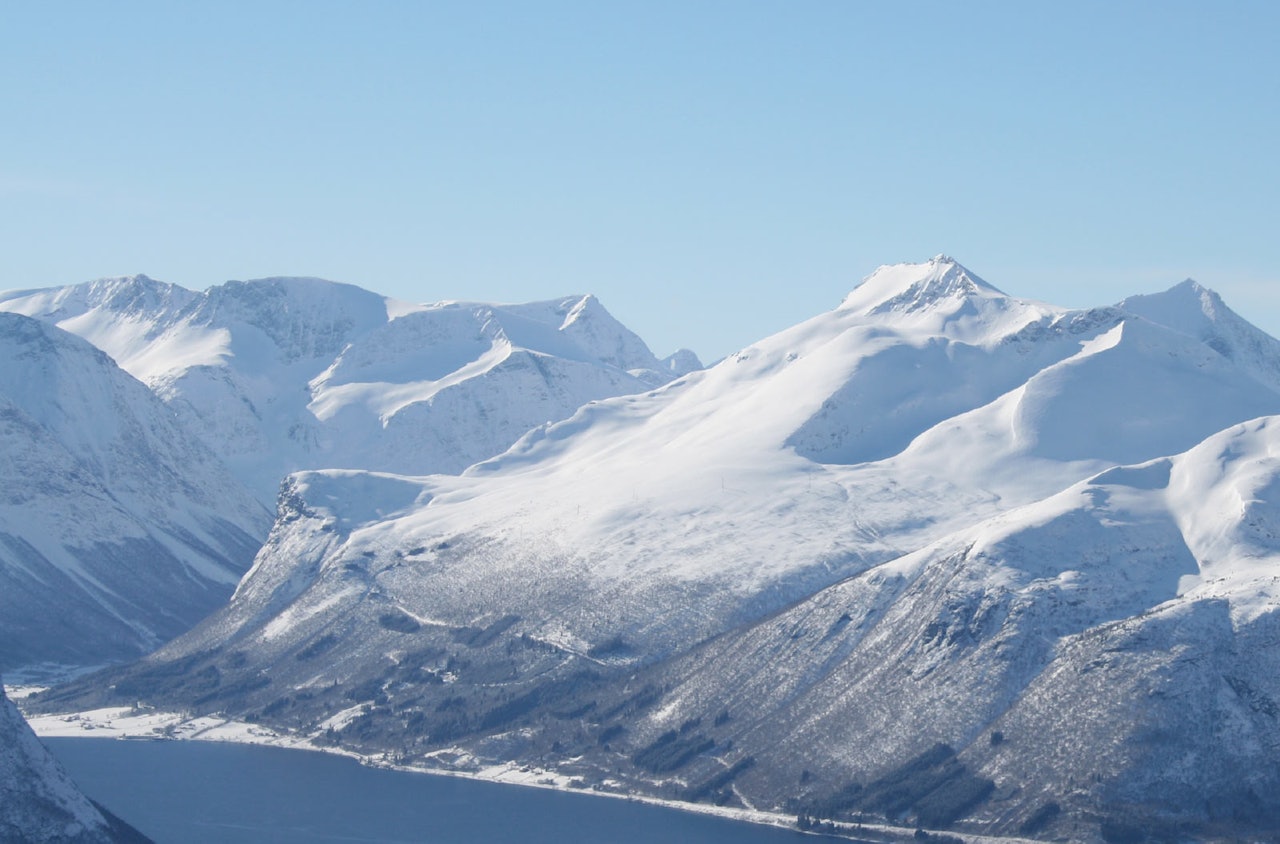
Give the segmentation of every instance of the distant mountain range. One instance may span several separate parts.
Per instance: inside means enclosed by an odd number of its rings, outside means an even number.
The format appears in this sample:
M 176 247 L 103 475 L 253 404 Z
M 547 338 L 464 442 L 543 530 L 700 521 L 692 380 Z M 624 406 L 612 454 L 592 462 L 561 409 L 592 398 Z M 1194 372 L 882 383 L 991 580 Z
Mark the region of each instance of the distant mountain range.
M 0 469 L 9 496 L 0 525 L 0 670 L 99 664 L 139 656 L 190 627 L 227 599 L 267 534 L 281 479 L 299 467 L 390 469 L 412 473 L 454 472 L 505 449 L 530 427 L 566 417 L 588 400 L 650 389 L 699 364 L 687 351 L 661 362 L 590 295 L 523 305 L 467 304 L 407 305 L 346 285 L 306 278 L 231 282 L 201 294 L 138 275 L 46 290 L 0 293 L 0 398 L 9 465 Z
M 281 486 L 275 527 L 229 603 L 195 629 L 139 662 L 44 695 L 47 710 L 133 701 L 257 720 L 406 764 L 472 770 L 508 759 L 554 768 L 592 787 L 793 812 L 804 819 L 874 817 L 905 825 L 1085 841 L 1265 836 L 1280 828 L 1280 650 L 1280 499 L 1280 345 L 1194 282 L 1098 309 L 1071 310 L 1008 296 L 947 257 L 875 271 L 836 308 L 658 388 L 660 361 L 617 358 L 605 364 L 646 385 L 625 395 L 593 397 L 561 421 L 533 422 L 507 449 L 455 474 L 427 474 L 434 451 L 405 449 L 408 469 L 398 469 L 371 420 L 395 417 L 385 384 L 428 404 L 452 375 L 357 372 L 355 348 L 281 331 L 303 361 L 289 417 L 316 420 L 287 459 L 308 466 Z M 363 465 L 323 466 L 325 431 L 349 431 Z M 452 373 L 505 346 L 476 341 Z M 367 338 L 394 333 L 372 307 Z M 537 306 L 570 326 L 574 305 Z M 105 318 L 87 336 L 126 336 Z M 522 394 L 496 386 L 495 406 Z M 259 412 L 267 400 L 236 386 Z M 222 356 L 227 384 L 243 378 Z M 267 437 L 255 460 L 275 459 Z
M 519 305 L 448 302 L 420 306 L 395 301 L 354 286 L 307 278 L 279 278 L 228 282 L 200 293 L 138 275 L 58 288 L 0 293 L 0 309 L 36 318 L 88 339 L 149 387 L 219 454 L 260 500 L 273 507 L 280 480 L 291 471 L 318 468 L 349 468 L 417 474 L 455 472 L 505 449 L 530 427 L 565 418 L 586 401 L 651 389 L 701 365 L 687 349 L 658 361 L 641 339 L 616 321 L 592 295 Z

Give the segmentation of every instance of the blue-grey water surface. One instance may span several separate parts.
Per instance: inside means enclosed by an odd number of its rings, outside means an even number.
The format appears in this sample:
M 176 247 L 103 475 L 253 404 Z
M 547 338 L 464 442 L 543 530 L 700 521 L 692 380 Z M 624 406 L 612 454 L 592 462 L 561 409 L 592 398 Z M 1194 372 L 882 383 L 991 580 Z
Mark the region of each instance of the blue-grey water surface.
M 791 830 L 755 825 L 634 802 L 579 794 L 369 768 L 347 758 L 322 753 L 245 745 L 184 741 L 126 741 L 84 738 L 51 738 L 44 741 L 87 794 L 160 844 L 291 844 L 305 842 L 377 842 L 381 844 L 483 842 L 639 844 L 677 842 L 720 844 L 794 844 L 819 840 Z

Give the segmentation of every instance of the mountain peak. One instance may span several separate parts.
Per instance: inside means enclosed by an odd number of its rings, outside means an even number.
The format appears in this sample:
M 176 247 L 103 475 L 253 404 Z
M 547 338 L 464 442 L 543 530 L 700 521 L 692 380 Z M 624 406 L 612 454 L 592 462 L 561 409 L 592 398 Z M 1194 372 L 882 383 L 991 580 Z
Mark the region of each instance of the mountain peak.
M 49 317 L 59 320 L 75 317 L 95 308 L 100 308 L 119 315 L 133 316 L 160 309 L 181 309 L 197 295 L 177 285 L 154 279 L 144 274 L 131 275 L 104 277 L 72 286 L 30 290 L 9 291 L 2 296 L 6 310 L 13 310 L 32 316 Z
M 906 263 L 882 266 L 862 281 L 845 299 L 841 306 L 841 310 L 857 310 L 869 315 L 893 312 L 910 313 L 930 308 L 946 301 L 961 301 L 973 298 L 1007 298 L 1004 293 L 988 283 L 949 256 L 938 254 L 925 263 Z
M 612 321 L 616 321 L 594 294 L 573 294 L 560 300 L 558 310 L 564 313 L 564 320 L 561 326 L 562 330 L 572 323 L 587 316 L 598 315 Z
M 1190 335 L 1200 337 L 1206 330 L 1207 325 L 1221 321 L 1227 315 L 1235 316 L 1217 293 L 1189 278 L 1161 292 L 1129 296 L 1117 304 L 1118 308 Z
M 113 276 L 102 276 L 88 283 L 103 286 L 116 286 L 134 284 L 143 284 L 141 285 L 161 283 L 142 273 Z
M 158 280 L 141 273 L 137 274 L 101 277 L 86 283 L 87 288 L 100 294 L 107 294 L 122 290 L 160 290 L 169 288 L 173 285 Z
M 1187 279 L 1162 292 L 1131 296 L 1117 304 L 1119 309 L 1199 340 L 1227 359 L 1233 361 L 1257 380 L 1273 389 L 1280 390 L 1280 342 L 1235 313 L 1216 292 L 1191 279 Z
M 561 299 L 559 312 L 563 314 L 563 321 L 558 330 L 597 359 L 626 371 L 639 370 L 660 371 L 661 365 L 643 340 L 619 322 L 594 294 L 576 294 Z
M 704 368 L 703 364 L 695 352 L 686 348 L 681 348 L 676 351 L 661 361 L 664 371 L 671 373 L 675 378 Z
M 1193 303 L 1198 307 L 1205 307 L 1208 303 L 1215 302 L 1221 303 L 1221 298 L 1217 292 L 1201 284 L 1193 278 L 1187 278 L 1171 287 L 1162 293 L 1150 294 L 1150 298 L 1161 298 L 1171 301 L 1181 301 Z M 1129 299 L 1147 298 L 1148 297 L 1136 296 Z

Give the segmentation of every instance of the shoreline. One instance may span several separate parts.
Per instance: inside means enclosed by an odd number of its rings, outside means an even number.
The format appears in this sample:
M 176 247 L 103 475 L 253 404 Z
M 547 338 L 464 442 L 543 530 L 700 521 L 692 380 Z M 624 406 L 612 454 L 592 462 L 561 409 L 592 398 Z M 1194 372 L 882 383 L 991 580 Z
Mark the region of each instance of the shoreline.
M 78 712 L 28 717 L 28 723 L 39 738 L 68 738 L 164 741 L 203 741 L 242 744 L 317 752 L 348 757 L 365 766 L 415 774 L 456 777 L 484 782 L 537 788 L 637 802 L 682 811 L 832 837 L 851 838 L 873 836 L 887 843 L 912 840 L 916 829 L 882 824 L 855 824 L 836 822 L 835 830 L 811 833 L 797 828 L 795 815 L 750 808 L 714 806 L 571 783 L 581 780 L 558 772 L 512 761 L 485 765 L 462 748 L 444 748 L 428 755 L 455 755 L 459 759 L 473 759 L 477 770 L 399 764 L 383 756 L 361 754 L 344 748 L 316 744 L 311 737 L 284 733 L 263 726 L 210 716 L 185 719 L 180 713 L 136 710 L 130 707 L 114 707 Z M 977 844 L 1036 844 L 1030 839 L 938 831 Z M 15 688 L 14 703 L 22 701 Z

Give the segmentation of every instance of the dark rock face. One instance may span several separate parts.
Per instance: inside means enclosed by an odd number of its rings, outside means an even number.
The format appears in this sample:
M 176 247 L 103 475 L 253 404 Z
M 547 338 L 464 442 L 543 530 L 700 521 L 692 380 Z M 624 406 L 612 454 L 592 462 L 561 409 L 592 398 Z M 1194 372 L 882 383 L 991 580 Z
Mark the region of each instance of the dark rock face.
M 142 844 L 150 840 L 84 796 L 31 731 L 16 708 L 0 689 L 0 840 L 8 842 L 91 844 Z

